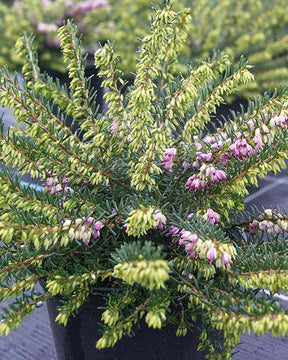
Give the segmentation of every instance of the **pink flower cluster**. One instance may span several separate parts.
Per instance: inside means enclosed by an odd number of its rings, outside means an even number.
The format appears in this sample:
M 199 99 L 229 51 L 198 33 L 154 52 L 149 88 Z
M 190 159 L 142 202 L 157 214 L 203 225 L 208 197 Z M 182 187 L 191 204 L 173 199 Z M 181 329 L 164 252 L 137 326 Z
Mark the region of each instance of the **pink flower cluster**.
M 288 117 L 286 114 L 280 114 L 282 115 L 275 116 L 271 118 L 270 123 L 269 123 L 272 128 L 277 127 L 279 127 L 283 129 L 287 129 L 287 125 Z
M 221 149 L 223 146 L 223 141 L 215 136 L 208 135 L 203 138 L 203 142 L 206 142 L 204 143 L 209 144 L 210 148 L 215 151 L 216 150 Z M 224 133 L 223 136 L 224 138 Z
M 69 229 L 69 237 L 70 239 L 81 240 L 87 247 L 91 238 L 95 240 L 100 236 L 100 230 L 103 226 L 103 223 L 101 221 L 97 221 L 92 217 L 88 217 L 87 220 L 84 216 L 83 218 L 79 218 L 75 220 L 74 225 L 76 226 L 70 226 L 72 225 L 72 221 L 70 220 L 66 220 L 63 224 L 63 228 L 67 227 L 71 227 Z
M 185 250 L 187 254 L 192 259 L 196 257 L 198 255 L 197 254 L 194 250 L 195 245 L 199 239 L 197 235 L 197 234 L 191 232 L 184 229 L 179 232 L 180 238 L 178 242 L 178 246 L 185 246 Z
M 227 176 L 224 170 L 218 169 L 213 166 L 208 166 L 205 170 L 204 168 L 205 174 L 205 176 L 208 181 L 212 182 L 216 182 L 224 180 L 227 180 Z
M 177 151 L 176 148 L 168 148 L 164 153 L 164 158 L 162 160 L 163 166 L 163 170 L 169 170 L 173 165 L 174 159 Z
M 203 259 L 203 249 L 205 249 L 204 255 L 211 264 L 216 259 L 216 267 L 220 268 L 223 263 L 226 267 L 230 264 L 231 260 L 231 255 L 226 251 L 221 250 L 217 250 L 213 243 L 210 241 L 203 241 L 199 238 L 197 234 L 184 229 L 180 230 L 180 229 L 174 226 L 170 226 L 169 235 L 173 237 L 177 235 L 179 239 L 178 242 L 178 246 L 184 246 L 186 254 L 192 259 L 199 257 Z
M 216 260 L 216 264 L 215 264 L 217 268 L 220 268 L 222 263 L 226 266 L 227 266 L 230 264 L 231 260 L 231 255 L 227 252 L 225 251 L 223 252 L 221 257 L 219 258 L 217 258 L 218 253 L 217 249 L 213 246 L 211 247 L 210 247 L 207 253 L 207 258 L 210 263 L 212 263 L 213 260 Z
M 46 186 L 45 189 L 48 193 L 52 195 L 55 194 L 60 193 L 69 194 L 73 194 L 74 192 L 74 190 L 70 187 L 65 185 L 67 182 L 68 181 L 66 177 L 60 176 L 56 176 L 54 177 L 49 177 L 44 184 Z
M 268 233 L 272 234 L 279 233 L 282 231 L 287 231 L 288 229 L 288 220 L 285 218 L 280 214 L 274 214 L 273 216 L 273 212 L 272 209 L 265 209 L 263 214 L 260 216 L 258 220 L 254 219 L 249 225 L 249 229 L 252 235 L 253 234 L 254 235 L 260 232 L 265 231 Z M 273 222 L 272 220 L 273 217 Z
M 220 219 L 220 214 L 219 214 L 211 209 L 210 207 L 206 212 L 203 217 L 204 219 L 209 221 L 211 223 L 219 223 Z
M 226 151 L 226 154 L 230 156 L 235 156 L 237 159 L 242 160 L 243 160 L 249 157 L 253 154 L 254 154 L 254 150 L 252 146 L 251 145 L 247 143 L 246 139 L 236 139 L 233 143 L 233 144 L 228 147 Z
M 210 263 L 212 263 L 212 261 L 216 259 L 216 267 L 220 267 L 222 262 L 225 266 L 228 266 L 230 264 L 231 260 L 231 256 L 228 252 L 224 251 L 222 254 L 222 257 L 217 259 L 218 252 L 216 248 L 213 246 L 208 250 L 207 254 L 207 258 Z
M 81 16 L 85 15 L 85 14 L 97 9 L 108 6 L 108 4 L 106 0 L 90 0 L 82 1 L 75 5 L 74 1 L 69 0 L 67 1 L 66 2 L 66 6 L 71 8 L 67 14 L 70 17 Z
M 39 34 L 43 34 L 54 33 L 58 30 L 58 28 L 56 24 L 52 24 L 41 22 L 40 21 L 37 25 L 37 31 Z
M 209 188 L 212 183 L 215 183 L 227 179 L 227 176 L 224 170 L 218 169 L 213 166 L 207 166 L 203 164 L 200 169 L 200 171 L 198 174 L 194 174 L 190 177 L 186 183 L 186 188 L 187 190 L 191 190 L 195 192 L 197 190 L 204 191 L 205 188 Z
M 251 118 L 247 123 L 251 131 L 255 131 L 254 134 L 253 143 L 254 141 L 256 151 L 258 151 L 262 148 L 263 144 L 273 140 L 273 136 L 271 132 L 272 129 L 276 128 L 287 129 L 287 125 L 288 117 L 286 114 L 281 114 L 275 116 L 271 118 L 269 122 L 268 121 L 269 118 L 267 114 L 265 117 L 266 124 L 264 123 L 263 123 L 255 130 L 255 122 Z
M 204 161 L 207 162 L 211 162 L 213 157 L 212 154 L 212 152 L 204 153 L 200 151 L 197 151 L 196 154 L 196 159 L 194 163 L 193 162 L 193 166 L 200 166 Z

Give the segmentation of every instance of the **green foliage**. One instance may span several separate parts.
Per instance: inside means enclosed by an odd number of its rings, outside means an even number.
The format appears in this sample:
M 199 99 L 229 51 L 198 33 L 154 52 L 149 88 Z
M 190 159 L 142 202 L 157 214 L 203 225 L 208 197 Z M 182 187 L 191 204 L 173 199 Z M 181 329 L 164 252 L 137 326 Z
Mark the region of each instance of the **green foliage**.
M 232 95 L 240 87 L 254 78 L 244 57 L 235 63 L 222 53 L 195 62 L 186 71 L 186 75 L 175 77 L 174 72 L 179 63 L 177 59 L 188 38 L 187 27 L 191 19 L 188 11 L 176 12 L 167 0 L 162 7 L 153 12 L 150 34 L 144 37 L 137 64 L 134 84 L 126 90 L 118 68 L 120 60 L 109 43 L 96 51 L 95 62 L 105 87 L 110 89 L 105 95 L 107 110 L 98 114 L 94 93 L 84 72 L 83 50 L 74 25 L 69 21 L 58 31 L 65 65 L 71 81 L 67 88 L 40 71 L 32 37 L 23 36 L 17 43 L 18 53 L 25 59 L 23 81 L 10 77 L 6 68 L 1 71 L 0 88 L 0 105 L 13 109 L 18 125 L 4 133 L 3 123 L 0 128 L 0 259 L 0 297 L 2 302 L 9 297 L 14 299 L 1 317 L 0 334 L 7 334 L 21 324 L 21 320 L 53 295 L 63 297 L 56 320 L 64 325 L 89 297 L 91 287 L 109 283 L 111 288 L 102 317 L 103 333 L 97 344 L 98 349 L 112 346 L 125 335 L 133 333 L 133 326 L 143 319 L 150 328 L 161 328 L 170 323 L 178 336 L 188 336 L 197 316 L 201 315 L 204 327 L 200 337 L 199 350 L 208 349 L 210 359 L 230 359 L 232 350 L 244 331 L 254 331 L 260 335 L 270 330 L 274 336 L 287 334 L 288 314 L 271 294 L 287 289 L 287 240 L 288 218 L 285 213 L 274 209 L 256 210 L 252 213 L 242 213 L 247 188 L 271 171 L 275 173 L 284 168 L 288 153 L 287 133 L 288 119 L 288 89 L 284 88 L 249 102 L 247 110 L 231 114 L 223 126 L 210 132 L 206 127 L 225 95 Z M 23 174 L 29 174 L 41 184 L 41 188 L 20 182 Z M 224 341 L 220 347 L 213 343 L 214 331 L 224 332 Z M 39 281 L 44 289 L 36 292 L 35 284 Z

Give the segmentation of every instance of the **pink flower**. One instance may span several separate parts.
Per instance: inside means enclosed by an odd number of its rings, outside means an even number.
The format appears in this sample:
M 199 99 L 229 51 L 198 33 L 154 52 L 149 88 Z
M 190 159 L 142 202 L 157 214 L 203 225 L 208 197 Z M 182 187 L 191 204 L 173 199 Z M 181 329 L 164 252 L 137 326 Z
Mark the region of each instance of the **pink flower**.
M 52 186 L 53 182 L 53 178 L 48 178 L 46 182 L 44 184 L 48 187 Z
M 40 34 L 46 34 L 48 31 L 48 24 L 42 23 L 44 22 L 39 22 L 37 25 L 37 32 Z
M 230 254 L 229 254 L 225 251 L 224 251 L 222 256 L 222 260 L 224 264 L 225 265 L 227 266 L 231 262 L 231 258 Z
M 177 151 L 176 148 L 168 148 L 164 153 L 164 158 L 162 159 L 163 167 L 164 170 L 168 170 L 172 167 L 175 156 Z
M 255 144 L 257 152 L 258 151 L 259 151 L 263 145 L 263 141 L 261 136 L 260 129 L 256 129 L 254 138 L 253 140 Z
M 257 220 L 253 220 L 253 222 L 249 224 L 249 229 L 251 233 L 251 234 L 255 235 L 257 232 L 256 228 L 258 228 L 258 222 Z
M 177 150 L 176 148 L 169 148 L 165 150 L 164 155 L 165 156 L 163 160 L 167 159 L 169 161 L 170 159 L 175 157 Z
M 68 235 L 70 239 L 73 238 L 74 234 L 74 229 L 72 228 L 70 228 L 68 234 Z
M 88 247 L 89 239 L 90 237 L 88 232 L 84 231 L 82 234 L 82 241 L 86 247 L 87 245 Z
M 203 141 L 207 143 L 208 144 L 212 144 L 216 142 L 216 138 L 214 136 L 208 135 L 204 137 Z
M 100 232 L 97 230 L 96 229 L 93 233 L 93 239 L 95 240 L 100 236 Z
M 218 224 L 220 220 L 220 215 L 211 209 L 209 209 L 205 212 L 207 213 L 202 217 L 206 220 L 210 220 L 208 221 L 212 224 L 216 224 L 214 223 Z
M 247 124 L 251 131 L 253 131 L 255 128 L 255 124 L 253 120 L 251 119 L 247 121 Z
M 268 217 L 272 217 L 273 213 L 272 209 L 265 209 L 264 211 L 264 215 Z
M 163 229 L 166 224 L 166 217 L 159 211 L 161 210 L 156 210 L 155 213 L 155 225 L 158 229 L 163 230 Z
M 120 126 L 120 122 L 118 121 L 113 121 L 110 125 L 110 131 L 112 135 L 114 135 L 116 131 L 119 127 Z
M 216 248 L 214 247 L 213 247 L 209 249 L 207 253 L 207 259 L 211 262 L 216 258 L 217 252 Z
M 210 223 L 219 223 L 220 219 L 220 215 L 216 212 L 215 212 L 210 208 L 209 208 L 206 213 L 203 217 L 205 220 L 209 220 Z
M 74 191 L 71 187 L 65 186 L 63 185 L 68 182 L 68 179 L 67 178 L 62 176 L 63 175 L 57 175 L 59 176 L 51 177 L 47 178 L 46 182 L 43 184 L 46 186 L 45 191 L 52 195 L 57 193 L 72 194 L 74 193 Z M 66 196 L 62 197 L 62 200 L 66 200 Z
M 84 221 L 80 218 L 77 218 L 75 221 L 75 225 L 79 225 Z
M 194 144 L 192 144 L 196 146 L 197 150 L 201 150 L 202 146 L 200 142 L 199 141 L 198 135 L 197 137 L 196 134 L 193 138 L 194 142 Z
M 191 259 L 192 259 L 196 258 L 197 254 L 196 252 L 192 251 L 191 251 L 189 255 Z
M 51 0 L 42 0 L 43 7 L 44 6 L 50 6 L 51 4 Z
M 189 231 L 183 229 L 180 233 L 181 238 L 180 239 L 185 241 L 196 242 L 198 241 L 198 237 L 197 234 L 193 233 L 192 233 Z
M 191 242 L 189 243 L 187 243 L 185 247 L 185 251 L 188 253 L 189 253 L 193 250 L 195 243 Z
M 102 229 L 104 225 L 103 224 L 101 221 L 97 221 L 94 226 L 94 229 L 97 231 L 101 229 L 101 227 Z
M 185 161 L 184 161 L 182 165 L 184 169 L 186 169 L 190 166 L 189 162 Z
M 203 160 L 209 162 L 212 160 L 212 154 L 211 152 L 209 153 L 198 152 L 200 151 L 196 152 L 196 155 L 199 160 Z
M 77 4 L 73 10 L 73 16 L 78 15 L 84 15 L 88 12 L 90 12 L 101 7 L 104 7 L 108 5 L 106 1 L 104 0 L 86 0 L 88 1 L 83 1 Z
M 185 245 L 187 243 L 184 239 L 180 238 L 178 242 L 178 245 L 179 247 Z
M 274 228 L 271 227 L 273 226 L 268 227 L 268 232 L 272 233 L 273 232 L 277 233 L 276 234 L 280 233 L 281 229 L 278 224 L 275 224 L 275 225 L 271 222 L 268 223 L 274 225 Z
M 55 24 L 51 24 L 40 22 L 37 25 L 37 32 L 41 34 L 46 34 L 52 32 L 56 32 L 57 30 L 57 25 Z
M 164 169 L 165 171 L 170 169 L 173 165 L 173 161 L 168 162 L 164 163 L 163 167 L 163 171 Z
M 52 195 L 56 193 L 56 187 L 54 187 L 56 186 L 52 187 L 46 191 Z
M 216 181 L 226 180 L 227 178 L 227 177 L 226 173 L 222 170 L 216 168 L 212 166 L 210 166 L 206 168 L 206 170 L 205 175 L 207 179 L 212 180 L 212 182 L 218 182 Z
M 207 153 L 204 153 L 200 151 L 197 151 L 196 154 L 196 160 L 193 164 L 193 166 L 198 166 L 204 162 L 202 161 L 209 162 L 211 161 L 213 157 L 211 152 Z
M 55 188 L 55 192 L 61 192 L 63 189 L 61 184 L 57 184 Z
M 98 220 L 95 224 L 95 219 L 92 217 L 88 217 L 87 220 L 84 216 L 83 218 L 77 218 L 74 222 L 75 226 L 76 224 L 77 229 L 76 232 L 73 227 L 69 229 L 69 237 L 72 238 L 74 237 L 77 240 L 82 240 L 83 243 L 87 246 L 88 246 L 91 235 L 95 241 L 100 235 L 100 231 L 99 231 L 103 226 L 102 222 Z
M 172 236 L 178 233 L 179 232 L 179 228 L 178 228 L 174 226 L 170 226 L 169 231 L 168 235 L 169 234 L 171 236 Z
M 222 154 L 221 157 L 222 165 L 225 167 L 227 167 L 227 161 L 229 158 L 226 154 Z
M 226 171 L 220 170 L 216 170 L 216 176 L 217 180 L 221 181 L 222 180 L 227 180 L 227 176 L 225 172 Z
M 74 190 L 70 187 L 64 187 L 64 193 L 66 194 L 70 194 L 68 193 L 73 194 L 74 192 Z
M 266 228 L 267 224 L 267 220 L 263 220 L 265 221 L 261 221 L 259 224 L 259 230 L 262 231 Z

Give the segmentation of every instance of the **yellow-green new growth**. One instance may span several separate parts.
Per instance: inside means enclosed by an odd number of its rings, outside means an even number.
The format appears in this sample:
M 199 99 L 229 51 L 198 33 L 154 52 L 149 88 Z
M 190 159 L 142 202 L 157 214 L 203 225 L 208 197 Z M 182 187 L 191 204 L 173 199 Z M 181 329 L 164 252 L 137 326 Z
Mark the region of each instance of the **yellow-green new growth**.
M 132 210 L 129 214 L 129 216 L 126 221 L 127 226 L 126 227 L 126 231 L 128 235 L 131 235 L 139 237 L 142 235 L 146 234 L 149 229 L 155 228 L 156 224 L 156 220 L 153 207 L 147 207 L 141 206 L 140 209 L 134 210 Z
M 165 287 L 165 282 L 169 280 L 169 266 L 165 261 L 161 260 L 151 260 L 149 261 L 140 259 L 129 263 L 117 264 L 114 268 L 113 276 L 121 279 L 130 284 L 138 283 L 144 287 L 151 290 L 154 289 L 159 289 Z

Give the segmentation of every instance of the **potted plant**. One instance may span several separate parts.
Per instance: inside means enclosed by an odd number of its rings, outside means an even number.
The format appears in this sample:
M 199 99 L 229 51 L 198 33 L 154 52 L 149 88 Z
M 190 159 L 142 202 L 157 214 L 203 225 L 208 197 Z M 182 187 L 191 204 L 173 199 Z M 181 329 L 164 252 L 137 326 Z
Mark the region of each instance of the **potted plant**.
M 89 91 L 89 79 L 85 78 L 81 44 L 76 35 L 76 27 L 69 22 L 58 30 L 64 61 L 71 80 L 68 91 L 39 70 L 36 53 L 30 40 L 25 37 L 17 43 L 19 53 L 25 60 L 23 86 L 4 69 L 1 73 L 0 104 L 12 108 L 20 127 L 9 129 L 7 136 L 0 130 L 0 158 L 5 167 L 0 171 L 0 257 L 1 301 L 10 297 L 15 299 L 1 316 L 0 333 L 4 336 L 21 324 L 22 319 L 47 300 L 58 300 L 56 322 L 66 325 L 77 311 L 90 306 L 86 320 L 94 324 L 99 320 L 88 319 L 98 306 L 102 308 L 100 335 L 90 331 L 97 341 L 94 358 L 116 358 L 106 356 L 106 348 L 124 344 L 128 336 L 152 327 L 152 339 L 158 331 L 161 340 L 153 342 L 158 350 L 158 359 L 166 358 L 167 341 L 163 343 L 160 336 L 172 325 L 176 335 L 188 339 L 185 345 L 174 338 L 172 349 L 183 359 L 193 356 L 189 345 L 196 319 L 201 321 L 198 350 L 207 350 L 209 359 L 229 359 L 243 332 L 252 330 L 257 334 L 271 333 L 280 337 L 288 332 L 288 316 L 273 294 L 287 290 L 287 216 L 276 209 L 262 209 L 243 213 L 248 184 L 257 186 L 257 180 L 270 171 L 277 172 L 284 167 L 288 152 L 287 133 L 287 88 L 249 102 L 248 110 L 232 114 L 221 128 L 209 133 L 205 127 L 221 102 L 241 85 L 253 80 L 247 61 L 242 58 L 235 64 L 224 54 L 194 62 L 188 69 L 186 77 L 174 75 L 177 59 L 186 41 L 190 18 L 189 11 L 174 12 L 169 1 L 164 1 L 161 7 L 154 11 L 150 34 L 143 38 L 133 86 L 123 91 L 118 58 L 109 42 L 95 53 L 95 63 L 103 80 L 102 86 L 111 89 L 105 96 L 108 106 L 107 113 L 97 113 L 93 92 Z M 20 172 L 42 180 L 44 191 L 26 185 L 7 168 L 16 168 Z M 90 294 L 96 291 L 104 301 L 102 305 L 93 305 Z M 66 116 L 72 116 L 80 128 L 67 127 Z M 122 351 L 124 357 L 137 342 L 137 335 Z M 223 334 L 224 340 L 214 345 L 214 332 Z M 151 354 L 150 339 L 143 345 Z M 43 291 L 34 288 L 38 281 L 42 283 Z

